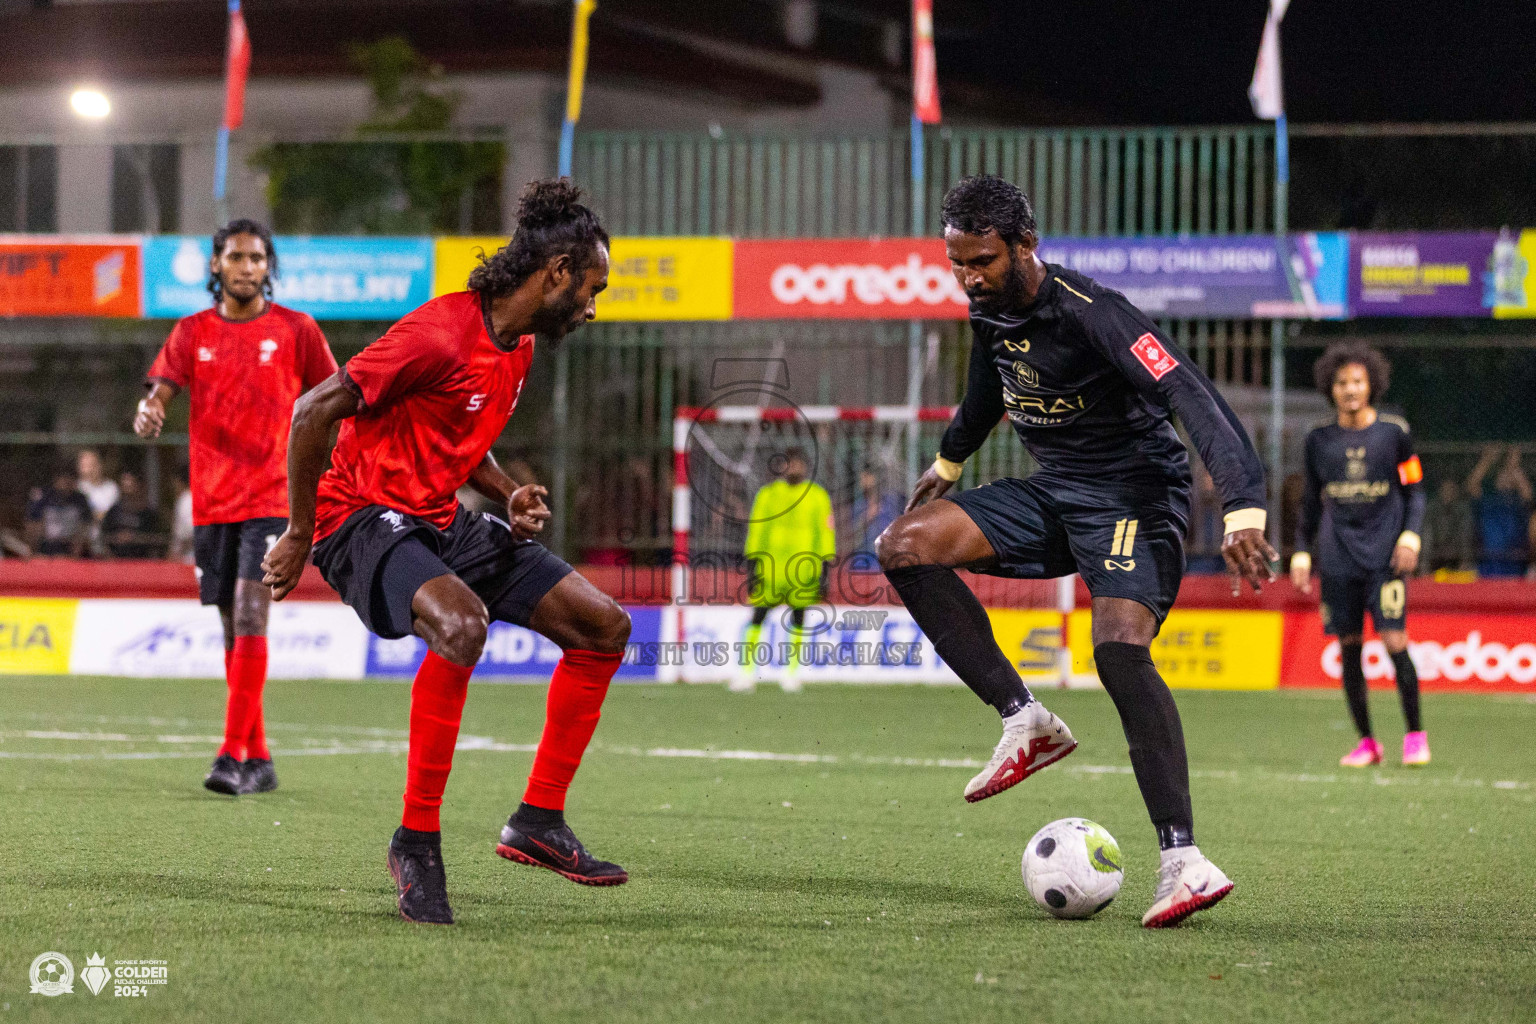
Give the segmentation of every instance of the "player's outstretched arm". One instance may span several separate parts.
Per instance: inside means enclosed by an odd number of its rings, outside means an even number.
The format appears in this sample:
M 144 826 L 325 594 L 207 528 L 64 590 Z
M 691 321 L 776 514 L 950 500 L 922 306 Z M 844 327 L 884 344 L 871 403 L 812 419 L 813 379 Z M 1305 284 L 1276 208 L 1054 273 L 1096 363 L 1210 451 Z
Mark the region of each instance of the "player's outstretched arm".
M 942 439 L 935 462 L 922 474 L 906 507 L 907 513 L 929 501 L 943 496 L 959 478 L 964 461 L 982 445 L 1003 415 L 1002 383 L 983 335 L 976 330 L 970 357 L 965 395 Z
M 274 600 L 282 600 L 297 585 L 313 544 L 318 482 L 324 470 L 331 443 L 332 429 L 339 421 L 356 415 L 360 408 L 360 398 L 339 371 L 301 397 L 295 406 L 288 446 L 289 502 L 290 510 L 288 527 L 263 560 L 263 583 L 271 587 Z

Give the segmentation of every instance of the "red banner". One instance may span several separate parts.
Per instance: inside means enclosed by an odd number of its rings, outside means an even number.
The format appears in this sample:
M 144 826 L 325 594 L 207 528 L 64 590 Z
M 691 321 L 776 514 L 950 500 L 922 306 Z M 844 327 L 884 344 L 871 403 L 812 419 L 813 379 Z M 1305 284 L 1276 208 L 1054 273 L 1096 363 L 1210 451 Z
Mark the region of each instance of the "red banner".
M 942 241 L 935 239 L 807 240 L 740 240 L 735 243 L 734 317 L 748 319 L 808 318 L 907 319 L 965 319 L 968 315 L 968 303 L 951 270 Z
M 91 243 L 16 241 L 0 241 L 0 316 L 73 316 L 136 317 L 140 316 L 139 244 L 135 241 Z
M 1423 688 L 1430 691 L 1536 693 L 1536 616 L 1515 615 L 1409 614 L 1410 651 Z M 1340 649 L 1336 638 L 1322 634 L 1320 615 L 1313 613 L 1286 615 L 1281 687 L 1332 687 L 1340 684 Z M 1364 666 L 1367 680 L 1375 687 L 1393 687 L 1396 672 L 1379 638 L 1364 644 Z

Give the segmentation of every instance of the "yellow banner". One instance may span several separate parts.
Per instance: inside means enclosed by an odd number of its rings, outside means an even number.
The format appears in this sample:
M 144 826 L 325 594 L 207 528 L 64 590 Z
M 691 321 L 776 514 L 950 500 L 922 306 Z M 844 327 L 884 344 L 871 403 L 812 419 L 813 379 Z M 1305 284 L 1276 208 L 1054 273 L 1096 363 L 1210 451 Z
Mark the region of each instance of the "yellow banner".
M 1284 618 L 1280 612 L 1244 611 L 1175 610 L 1169 615 L 1151 649 L 1153 660 L 1170 688 L 1244 690 L 1274 689 L 1278 686 Z M 1091 612 L 1079 609 L 1070 615 L 1068 630 L 1074 675 L 1095 675 L 1091 634 Z
M 0 674 L 68 674 L 77 602 L 73 599 L 42 599 L 0 598 Z
M 1061 631 L 1062 615 L 1058 612 L 1041 610 L 989 609 L 987 611 L 998 644 L 1024 679 L 1039 678 L 1059 678 L 1059 657 L 1062 645 Z
M 612 239 L 609 286 L 597 299 L 597 319 L 609 321 L 728 320 L 732 317 L 733 243 L 730 238 L 702 237 L 616 237 Z M 501 237 L 443 237 L 435 240 L 434 296 L 462 290 L 482 251 L 489 256 L 508 242 Z
M 1513 244 L 1502 235 L 1496 244 L 1492 259 L 1491 273 L 1496 297 L 1493 314 L 1497 318 L 1536 318 L 1536 229 L 1521 230 L 1518 241 Z

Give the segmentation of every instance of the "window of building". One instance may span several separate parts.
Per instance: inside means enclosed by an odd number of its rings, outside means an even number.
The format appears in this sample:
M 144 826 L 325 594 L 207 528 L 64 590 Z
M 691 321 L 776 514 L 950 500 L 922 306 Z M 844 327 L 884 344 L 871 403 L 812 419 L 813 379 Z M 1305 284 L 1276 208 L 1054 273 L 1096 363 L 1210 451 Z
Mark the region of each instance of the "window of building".
M 58 170 L 58 156 L 56 146 L 0 146 L 0 232 L 20 232 L 51 233 L 57 230 L 56 202 Z
M 115 232 L 172 233 L 179 230 L 180 195 L 180 147 L 174 144 L 113 146 L 111 231 Z

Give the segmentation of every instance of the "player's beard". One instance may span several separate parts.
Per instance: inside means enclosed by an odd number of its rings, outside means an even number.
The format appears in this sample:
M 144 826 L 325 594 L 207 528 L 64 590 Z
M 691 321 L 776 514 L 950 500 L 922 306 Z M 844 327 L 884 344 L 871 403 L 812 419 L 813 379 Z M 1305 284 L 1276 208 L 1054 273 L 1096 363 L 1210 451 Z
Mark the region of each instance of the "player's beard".
M 1021 307 L 1025 304 L 1028 289 L 1028 285 L 1023 265 L 1010 249 L 1008 266 L 1000 289 L 995 292 L 976 293 L 971 291 L 967 293 L 970 303 L 975 310 L 984 314 L 994 314 Z
M 580 282 L 573 278 L 565 289 L 546 301 L 534 318 L 532 330 L 539 340 L 553 348 L 558 346 L 564 337 L 584 323 L 583 306 L 577 293 Z

